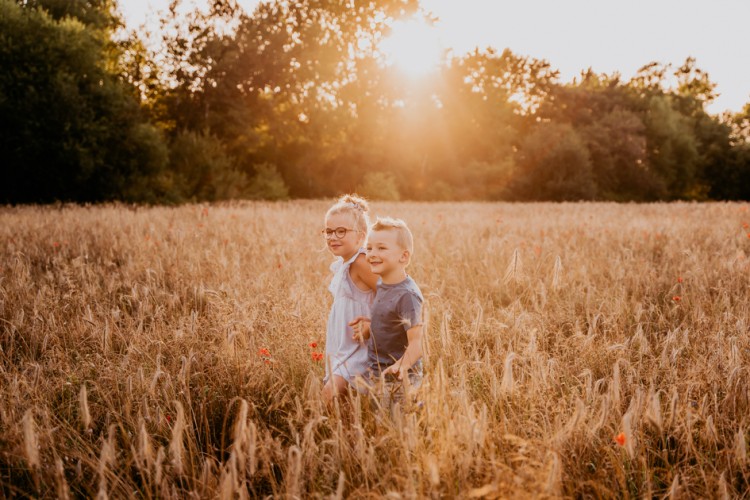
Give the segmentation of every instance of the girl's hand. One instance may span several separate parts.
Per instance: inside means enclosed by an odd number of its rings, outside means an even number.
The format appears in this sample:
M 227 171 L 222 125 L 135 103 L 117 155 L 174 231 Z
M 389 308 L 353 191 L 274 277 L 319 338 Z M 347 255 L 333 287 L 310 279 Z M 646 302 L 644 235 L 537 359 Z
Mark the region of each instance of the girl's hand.
M 359 316 L 349 323 L 352 328 L 354 332 L 352 338 L 356 341 L 360 343 L 364 343 L 369 338 L 370 334 L 370 327 L 371 319 L 363 316 Z

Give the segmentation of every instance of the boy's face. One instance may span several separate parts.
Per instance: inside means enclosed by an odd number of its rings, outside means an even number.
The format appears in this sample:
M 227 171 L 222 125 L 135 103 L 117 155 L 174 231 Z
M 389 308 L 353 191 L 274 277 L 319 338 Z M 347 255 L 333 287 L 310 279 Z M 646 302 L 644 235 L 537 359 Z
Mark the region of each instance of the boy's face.
M 385 279 L 389 276 L 397 274 L 405 269 L 409 258 L 409 252 L 400 246 L 397 241 L 397 235 L 396 231 L 390 230 L 383 230 L 379 231 L 371 231 L 369 235 L 367 246 L 367 258 L 373 273 L 379 275 Z

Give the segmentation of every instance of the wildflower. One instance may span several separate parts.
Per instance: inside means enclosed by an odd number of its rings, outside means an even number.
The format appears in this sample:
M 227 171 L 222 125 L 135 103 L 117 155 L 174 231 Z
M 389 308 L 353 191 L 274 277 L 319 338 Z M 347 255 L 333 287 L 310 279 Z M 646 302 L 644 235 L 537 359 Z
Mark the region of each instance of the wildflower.
M 262 348 L 258 350 L 258 355 L 264 357 L 270 357 L 271 355 L 270 351 L 266 348 Z
M 318 362 L 323 360 L 323 353 L 316 352 L 312 352 L 311 354 L 312 360 Z
M 750 224 L 747 223 L 749 222 L 743 222 L 742 225 L 743 228 L 746 229 L 750 228 Z
M 682 283 L 683 282 L 683 278 L 681 276 L 677 278 L 678 283 Z
M 165 417 L 168 423 L 171 423 L 172 419 L 172 418 L 170 414 L 166 414 Z
M 313 341 L 314 342 L 310 342 L 309 345 L 312 348 L 316 348 L 317 346 L 317 342 Z
M 58 247 L 60 246 L 60 243 L 56 241 L 54 242 L 53 243 L 53 247 L 57 248 Z
M 617 435 L 614 438 L 615 443 L 616 443 L 620 446 L 625 446 L 626 438 L 626 436 L 624 432 L 622 432 Z
M 681 296 L 673 296 L 673 301 L 678 302 L 680 302 L 682 300 Z

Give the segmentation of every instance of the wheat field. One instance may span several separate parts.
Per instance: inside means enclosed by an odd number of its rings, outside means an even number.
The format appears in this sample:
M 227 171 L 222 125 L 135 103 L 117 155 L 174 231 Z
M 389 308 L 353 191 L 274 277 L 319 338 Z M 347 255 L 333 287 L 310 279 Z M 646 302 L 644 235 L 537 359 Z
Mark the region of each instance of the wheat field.
M 315 354 L 324 351 L 330 256 L 319 233 L 328 201 L 151 207 L 115 205 L 0 208 L 0 497 L 198 498 L 360 498 L 697 497 L 748 498 L 750 485 L 750 212 L 747 204 L 571 204 L 373 203 L 375 214 L 403 217 L 413 229 L 416 250 L 409 272 L 423 288 L 429 315 L 425 352 L 425 380 L 416 405 L 381 411 L 361 397 L 329 410 L 318 399 L 324 367 Z

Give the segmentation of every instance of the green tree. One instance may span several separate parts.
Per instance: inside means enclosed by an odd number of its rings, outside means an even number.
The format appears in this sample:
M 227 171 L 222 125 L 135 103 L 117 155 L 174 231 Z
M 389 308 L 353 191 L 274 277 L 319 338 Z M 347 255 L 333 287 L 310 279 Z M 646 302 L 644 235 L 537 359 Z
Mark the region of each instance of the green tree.
M 541 122 L 521 142 L 516 172 L 508 188 L 507 196 L 512 199 L 527 200 L 572 201 L 593 199 L 597 196 L 596 185 L 589 153 L 584 142 L 571 125 L 548 122 Z
M 160 134 L 143 119 L 137 99 L 132 89 L 114 73 L 107 30 L 98 30 L 96 22 L 85 24 L 76 17 L 64 17 L 56 21 L 41 5 L 22 6 L 8 0 L 0 0 L 0 83 L 0 153 L 4 159 L 0 177 L 0 200 L 7 202 L 47 202 L 57 200 L 92 201 L 110 199 L 155 201 L 160 195 L 157 184 L 144 181 L 159 177 L 166 161 L 166 152 Z M 87 10 L 87 16 L 97 17 Z
M 16 3 L 25 8 L 43 10 L 54 20 L 58 21 L 68 18 L 73 18 L 90 28 L 106 34 L 117 28 L 122 23 L 115 13 L 116 2 L 112 0 L 16 0 Z
M 212 134 L 187 131 L 179 132 L 171 144 L 170 165 L 170 173 L 172 180 L 170 195 L 174 201 L 190 200 L 195 201 L 212 201 L 247 196 L 249 183 L 249 179 L 244 173 L 237 170 L 231 157 L 229 157 L 220 141 Z
M 632 109 L 629 92 L 617 75 L 598 75 L 589 70 L 582 73 L 580 79 L 566 85 L 559 85 L 549 91 L 549 98 L 544 101 L 535 115 L 538 119 L 555 123 L 567 123 L 574 127 L 589 152 L 598 198 L 619 200 L 648 199 L 655 197 L 654 189 L 659 182 L 648 168 L 645 127 L 637 110 Z
M 395 176 L 389 172 L 369 172 L 364 175 L 361 184 L 357 187 L 356 191 L 370 199 L 377 200 L 381 200 L 398 201 L 401 197 L 397 185 Z
M 252 179 L 248 191 L 249 197 L 253 199 L 276 200 L 285 200 L 289 198 L 288 188 L 283 178 L 275 165 L 266 163 L 255 165 L 255 174 Z

